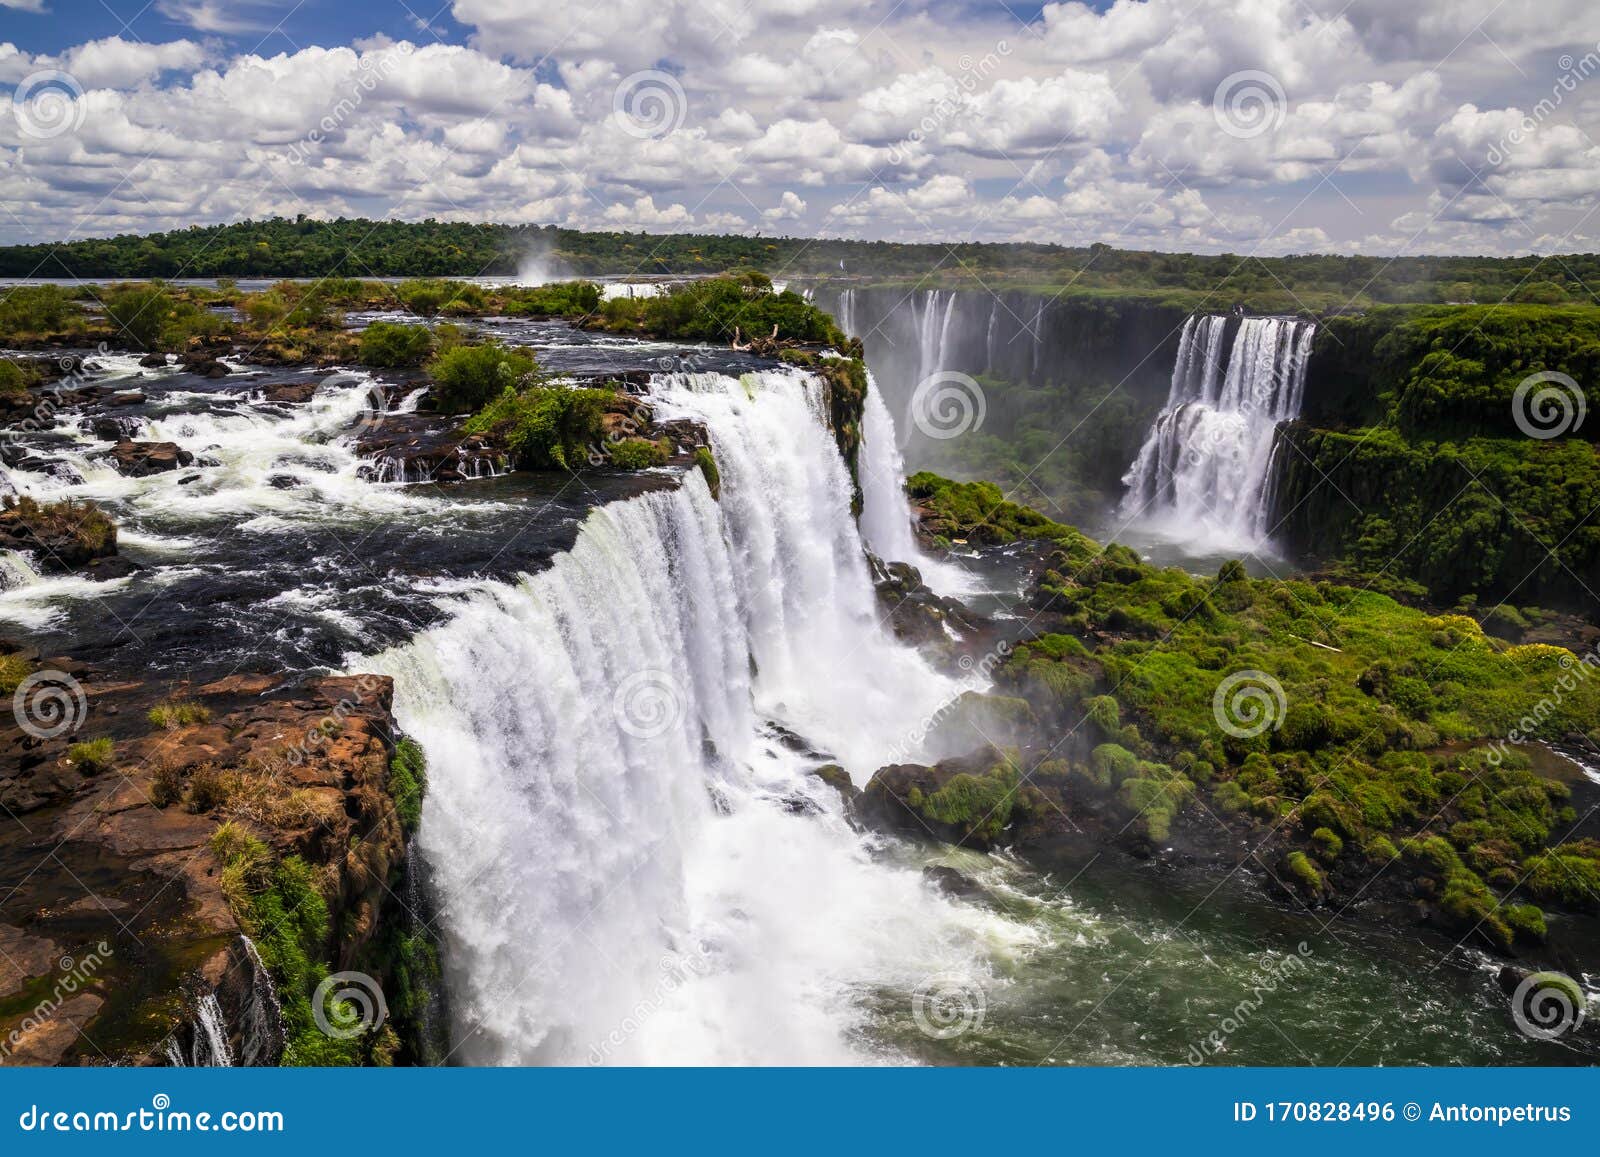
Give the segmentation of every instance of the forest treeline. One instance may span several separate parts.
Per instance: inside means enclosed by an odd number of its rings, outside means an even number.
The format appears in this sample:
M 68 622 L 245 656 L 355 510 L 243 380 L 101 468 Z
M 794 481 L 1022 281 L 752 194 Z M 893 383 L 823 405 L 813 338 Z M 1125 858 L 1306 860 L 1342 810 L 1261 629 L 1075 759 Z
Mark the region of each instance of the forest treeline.
M 552 226 L 312 219 L 302 216 L 193 227 L 172 232 L 0 247 L 0 276 L 85 278 L 362 277 L 510 275 L 535 260 L 559 276 L 695 274 L 755 266 L 774 276 L 822 276 L 946 285 L 1034 287 L 1082 293 L 1185 295 L 1202 293 L 1264 308 L 1327 309 L 1376 303 L 1519 302 L 1542 304 L 1597 301 L 1589 286 L 1600 285 L 1600 255 L 1493 257 L 1387 257 L 1318 255 L 1267 258 L 1122 250 L 1099 244 L 1081 248 L 1028 243 L 919 244 L 756 236 L 575 231 Z

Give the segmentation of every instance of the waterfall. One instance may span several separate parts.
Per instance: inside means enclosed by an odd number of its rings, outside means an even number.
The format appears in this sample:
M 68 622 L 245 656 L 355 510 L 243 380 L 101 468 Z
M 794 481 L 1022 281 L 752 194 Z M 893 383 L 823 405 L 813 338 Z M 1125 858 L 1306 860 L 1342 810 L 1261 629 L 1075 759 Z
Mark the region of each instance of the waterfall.
M 895 434 L 894 421 L 869 371 L 869 387 L 864 405 L 862 441 L 858 469 L 863 496 L 860 530 L 867 546 L 883 560 L 907 562 L 919 569 L 926 584 L 941 594 L 954 596 L 976 592 L 981 584 L 958 564 L 927 555 L 916 541 L 913 517 L 905 489 L 905 467 Z
M 850 479 L 827 426 L 823 387 L 816 376 L 775 370 L 738 379 L 714 374 L 657 375 L 651 390 L 659 414 L 704 422 L 723 479 L 719 503 L 695 470 L 679 486 L 592 510 L 569 552 L 515 585 L 485 583 L 457 601 L 453 618 L 374 660 L 396 679 L 396 715 L 429 753 L 431 781 L 418 842 L 438 891 L 458 1063 L 840 1063 L 895 1058 L 862 1040 L 871 1001 L 885 992 L 908 994 L 931 974 L 984 975 L 989 944 L 1028 936 L 1006 919 L 942 896 L 850 827 L 836 794 L 806 771 L 835 758 L 860 782 L 957 688 L 883 631 L 850 502 Z M 816 750 L 798 753 L 773 725 L 802 736 Z
M 275 1064 L 282 1053 L 284 1033 L 281 1006 L 273 980 L 254 943 L 248 936 L 241 934 L 239 938 L 241 948 L 250 965 L 249 990 L 241 1010 L 241 1066 L 252 1067 Z
M 1243 318 L 1224 357 L 1229 319 L 1223 316 L 1189 317 L 1182 331 L 1168 399 L 1123 480 L 1128 487 L 1121 514 L 1166 536 L 1193 544 L 1207 551 L 1253 551 L 1265 547 L 1269 528 L 1271 459 L 1276 426 L 1298 416 L 1315 325 L 1293 318 Z
M 195 1016 L 188 1026 L 191 1042 L 189 1052 L 185 1052 L 176 1034 L 166 1043 L 165 1058 L 169 1064 L 179 1067 L 231 1067 L 234 1063 L 228 1041 L 226 1023 L 218 998 L 214 992 L 206 992 L 197 1002 Z
M 925 381 L 945 366 L 950 328 L 955 310 L 957 296 L 954 291 L 930 290 L 926 295 L 921 313 L 916 318 L 920 354 L 918 382 Z

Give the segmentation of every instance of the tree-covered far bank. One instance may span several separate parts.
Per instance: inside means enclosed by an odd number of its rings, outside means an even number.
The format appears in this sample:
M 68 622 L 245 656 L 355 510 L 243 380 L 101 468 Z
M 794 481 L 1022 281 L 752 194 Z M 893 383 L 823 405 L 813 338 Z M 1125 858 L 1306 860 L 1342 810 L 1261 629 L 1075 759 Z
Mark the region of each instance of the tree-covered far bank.
M 159 233 L 0 247 L 0 276 L 81 278 L 507 276 L 536 260 L 557 276 L 684 275 L 756 267 L 774 276 L 820 276 L 981 288 L 1034 287 L 1082 293 L 1184 297 L 1201 293 L 1263 309 L 1322 310 L 1379 303 L 1597 302 L 1591 286 L 1600 285 L 1600 255 L 1566 255 L 1557 260 L 1535 257 L 1404 257 L 1317 255 L 1264 258 L 1123 250 L 1100 244 L 1076 247 L 1029 243 L 928 244 L 735 235 L 586 232 L 549 226 L 424 221 L 316 220 L 302 216 L 204 226 Z

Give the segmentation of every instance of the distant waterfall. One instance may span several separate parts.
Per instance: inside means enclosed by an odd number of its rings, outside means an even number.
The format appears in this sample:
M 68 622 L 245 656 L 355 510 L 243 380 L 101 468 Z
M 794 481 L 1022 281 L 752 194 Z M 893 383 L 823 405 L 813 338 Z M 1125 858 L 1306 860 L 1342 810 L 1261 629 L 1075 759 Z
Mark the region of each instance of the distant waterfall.
M 1230 348 L 1225 350 L 1229 318 L 1191 316 L 1183 327 L 1168 399 L 1123 481 L 1129 488 L 1122 505 L 1122 517 L 1209 550 L 1254 550 L 1264 545 L 1268 532 L 1270 465 L 1276 425 L 1298 417 L 1315 325 L 1293 318 L 1257 317 L 1240 320 Z
M 927 293 L 916 319 L 920 351 L 919 382 L 924 381 L 945 367 L 951 326 L 957 299 L 955 291 L 932 290 Z
M 375 660 L 396 678 L 396 716 L 429 753 L 430 783 L 419 840 L 438 890 L 458 1063 L 841 1063 L 879 1056 L 861 1040 L 866 1001 L 886 991 L 906 994 L 932 973 L 985 974 L 988 944 L 1016 933 L 1003 917 L 938 895 L 916 871 L 874 854 L 847 822 L 837 796 L 806 771 L 834 758 L 860 783 L 957 688 L 883 630 L 850 503 L 851 483 L 828 426 L 823 385 L 814 375 L 776 371 L 735 378 L 714 374 L 657 375 L 651 390 L 658 414 L 704 422 L 722 478 L 719 503 L 696 470 L 678 487 L 592 510 L 569 553 L 517 584 L 487 583 L 458 600 L 453 618 Z

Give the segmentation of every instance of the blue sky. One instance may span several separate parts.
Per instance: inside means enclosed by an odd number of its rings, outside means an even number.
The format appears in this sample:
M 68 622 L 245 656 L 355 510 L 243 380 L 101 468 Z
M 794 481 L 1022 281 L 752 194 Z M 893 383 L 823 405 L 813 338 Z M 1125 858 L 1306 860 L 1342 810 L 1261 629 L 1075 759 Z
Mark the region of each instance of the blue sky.
M 0 159 L 7 185 L 0 239 L 39 240 L 158 229 L 281 212 L 553 222 L 580 227 L 789 233 L 937 240 L 1037 240 L 1215 252 L 1508 252 L 1593 250 L 1600 183 L 1600 26 L 1589 0 L 1512 5 L 1490 0 L 1130 0 L 1032 5 L 910 0 L 450 0 L 441 7 L 386 0 L 260 4 L 221 0 L 0 0 L 0 122 Z

